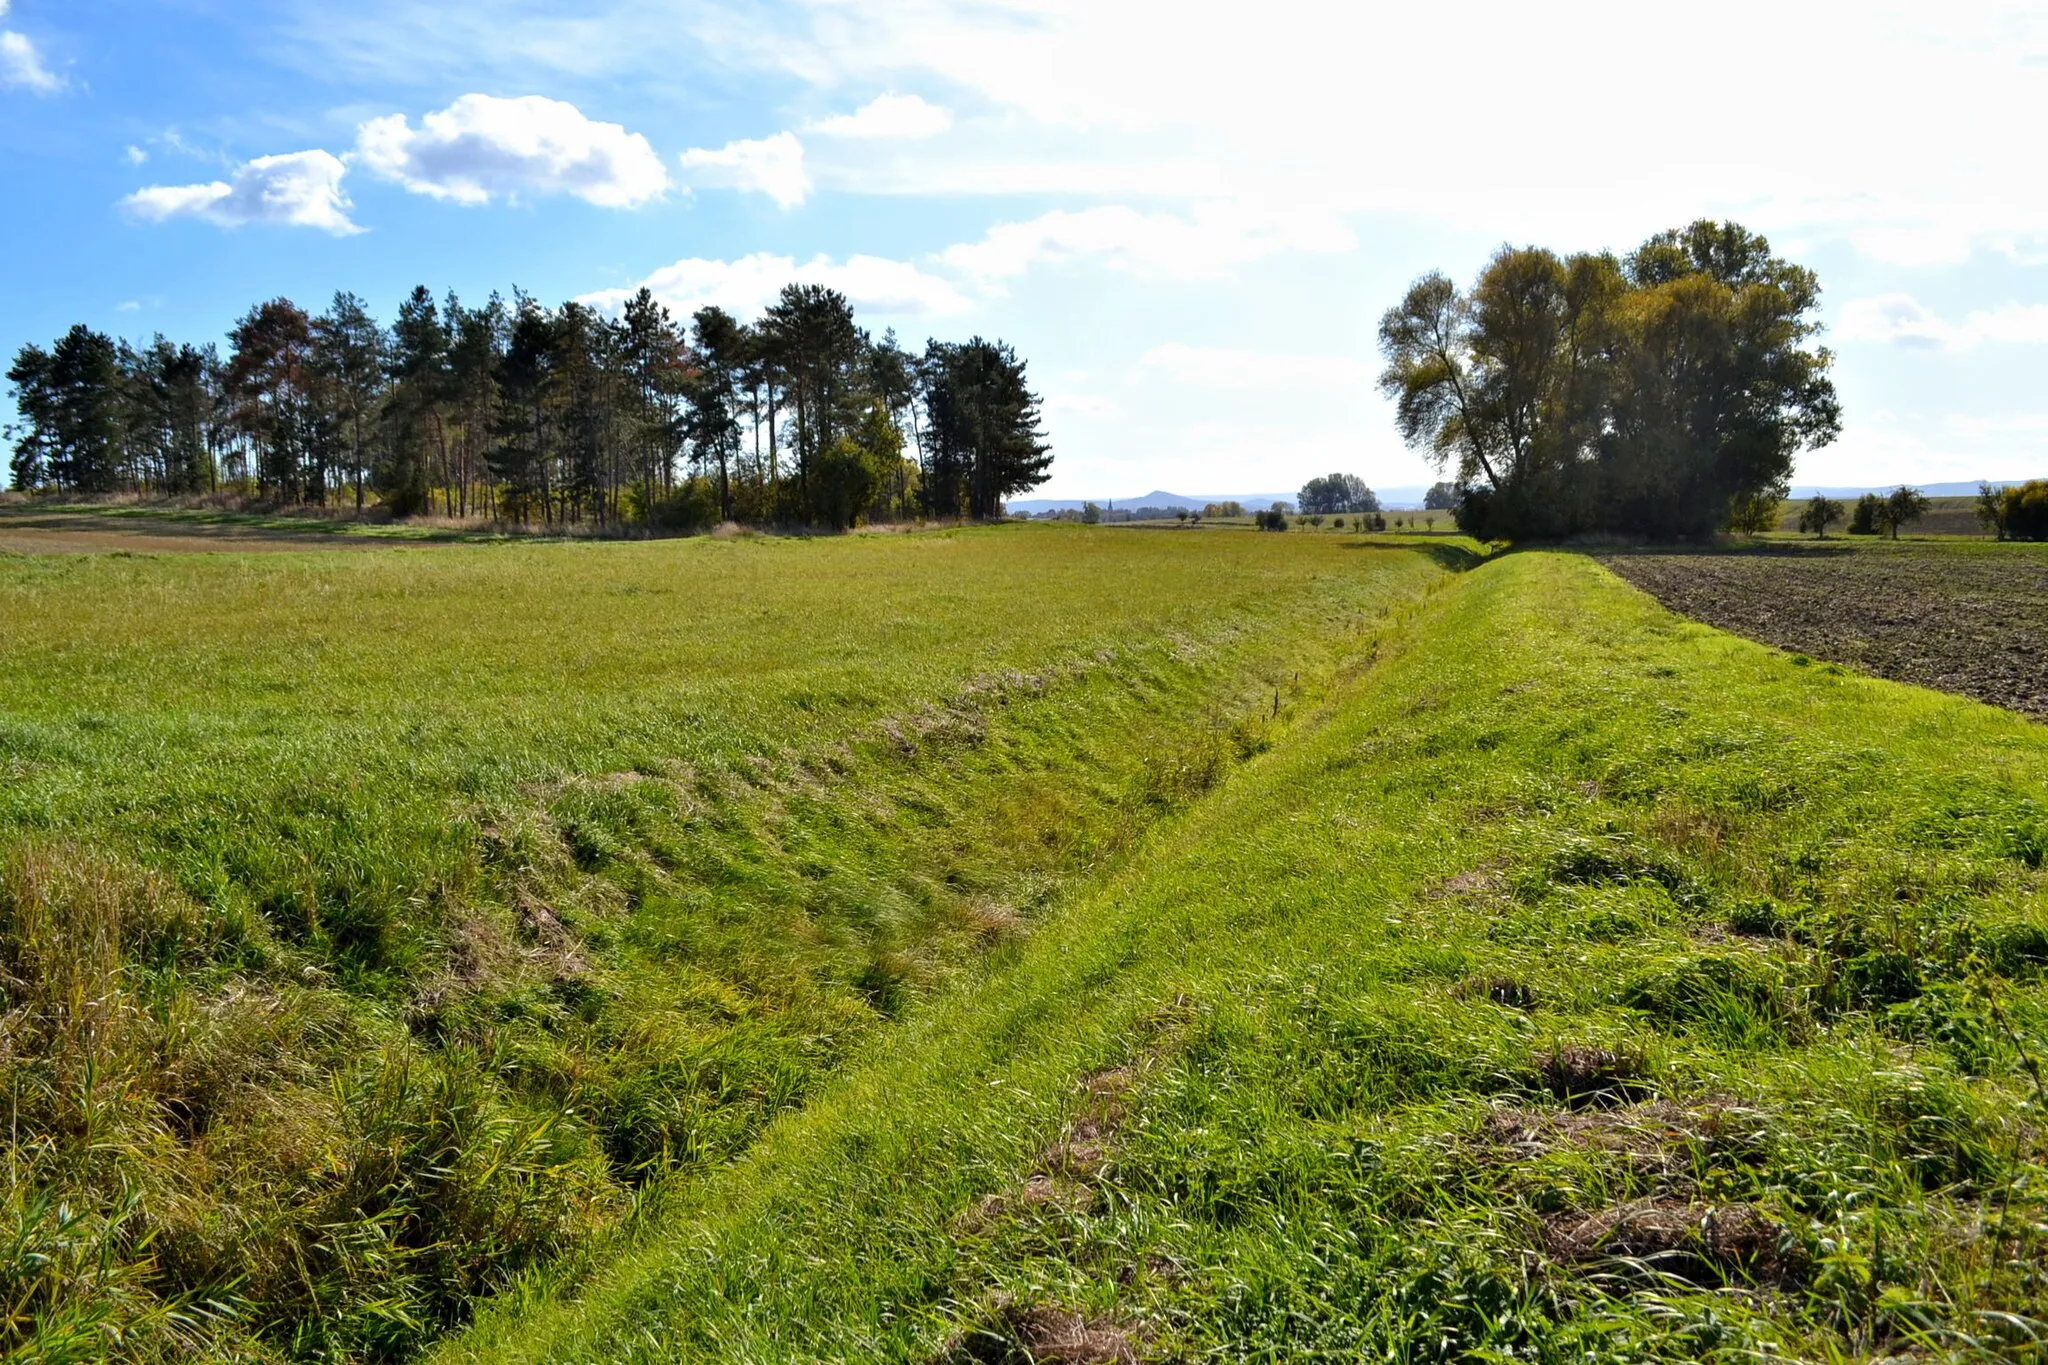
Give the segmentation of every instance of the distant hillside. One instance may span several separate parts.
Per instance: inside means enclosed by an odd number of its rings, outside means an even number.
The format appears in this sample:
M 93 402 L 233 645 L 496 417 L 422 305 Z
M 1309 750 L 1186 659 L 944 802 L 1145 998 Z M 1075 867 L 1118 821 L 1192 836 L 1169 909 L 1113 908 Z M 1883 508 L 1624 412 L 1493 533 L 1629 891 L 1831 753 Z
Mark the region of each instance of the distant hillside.
M 1960 482 L 1918 483 L 1910 485 L 1929 497 L 1976 496 L 1983 482 L 1988 482 L 1995 488 L 2007 487 L 2024 481 L 2020 480 L 2002 480 Z M 1895 482 L 1882 485 L 1864 486 L 1836 486 L 1794 485 L 1789 496 L 1795 499 L 1804 499 L 1820 494 L 1833 498 L 1856 497 L 1869 492 L 1888 492 L 1899 486 Z
M 1014 499 L 1005 504 L 1010 512 L 1035 514 L 1049 511 L 1078 510 L 1090 499 L 1105 508 L 1132 509 L 1154 507 L 1170 510 L 1181 506 L 1193 512 L 1212 502 L 1237 501 L 1249 511 L 1266 508 L 1276 501 L 1292 504 L 1297 500 L 1298 491 L 1185 495 L 1158 489 L 1133 497 L 1078 499 Z M 1855 498 L 1867 492 L 1887 492 L 1897 484 L 1862 486 L 1793 485 L 1789 497 L 1803 500 L 1818 493 L 1835 498 Z M 1382 507 L 1390 511 L 1421 508 L 1427 487 L 1415 485 L 1376 488 Z M 1929 497 L 1975 496 L 1981 484 L 1977 481 L 1914 484 Z M 2021 480 L 1993 480 L 1993 487 L 2009 486 Z
M 1085 501 L 1093 501 L 1104 507 L 1128 508 L 1153 507 L 1168 509 L 1180 507 L 1196 512 L 1209 503 L 1236 501 L 1248 510 L 1265 508 L 1277 501 L 1292 504 L 1298 499 L 1298 490 L 1276 492 L 1185 495 L 1156 489 L 1151 492 L 1131 497 L 1080 499 L 1012 499 L 1006 505 L 1011 512 L 1034 513 L 1080 509 Z M 1390 509 L 1420 508 L 1427 488 L 1418 485 L 1375 489 L 1383 507 Z

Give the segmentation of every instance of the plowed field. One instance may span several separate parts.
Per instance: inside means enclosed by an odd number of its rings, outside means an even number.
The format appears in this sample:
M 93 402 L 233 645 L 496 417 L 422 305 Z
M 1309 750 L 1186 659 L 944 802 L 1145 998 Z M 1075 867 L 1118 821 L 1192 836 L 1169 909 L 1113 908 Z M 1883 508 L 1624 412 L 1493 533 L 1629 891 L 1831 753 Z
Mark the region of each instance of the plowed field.
M 1682 614 L 1747 637 L 1891 679 L 1939 688 L 2048 720 L 2048 555 L 2035 546 L 1904 544 L 1895 546 L 1773 547 L 1750 551 L 1633 552 L 1608 555 L 1604 561 L 1619 575 Z

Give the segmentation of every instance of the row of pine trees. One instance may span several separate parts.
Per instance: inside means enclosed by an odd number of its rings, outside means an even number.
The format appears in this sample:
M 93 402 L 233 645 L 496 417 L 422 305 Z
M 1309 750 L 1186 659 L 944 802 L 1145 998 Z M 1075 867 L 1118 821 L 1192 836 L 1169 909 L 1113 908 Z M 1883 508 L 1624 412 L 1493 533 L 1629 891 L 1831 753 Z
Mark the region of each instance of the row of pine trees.
M 848 528 L 860 520 L 1001 515 L 1003 500 L 1043 483 L 1052 462 L 1023 360 L 1001 341 L 929 342 L 920 355 L 862 330 L 843 294 L 794 283 L 751 325 L 712 305 L 681 324 L 644 288 L 612 316 L 575 301 L 550 310 L 520 291 L 475 307 L 416 288 L 387 329 L 347 292 L 316 316 L 283 298 L 257 305 L 231 331 L 226 350 L 156 339 L 138 346 L 78 325 L 49 347 L 23 346 L 7 372 L 18 412 L 10 474 L 17 489 L 85 494 L 193 495 L 226 489 L 281 503 L 377 505 L 394 515 L 484 516 L 522 524 L 687 527 L 722 520 Z

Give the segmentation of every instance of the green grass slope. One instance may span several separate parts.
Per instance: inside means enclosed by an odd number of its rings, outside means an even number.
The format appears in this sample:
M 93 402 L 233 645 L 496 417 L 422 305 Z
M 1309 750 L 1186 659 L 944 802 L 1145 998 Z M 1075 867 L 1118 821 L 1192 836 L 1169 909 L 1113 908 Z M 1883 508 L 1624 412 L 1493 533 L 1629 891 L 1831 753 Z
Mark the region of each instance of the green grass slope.
M 1993 709 L 1808 663 L 1681 621 L 1578 556 L 1519 553 L 1463 576 L 1388 638 L 1380 665 L 1342 687 L 1323 716 L 1150 836 L 1111 881 L 1042 920 L 982 981 L 948 992 L 731 1168 L 688 1190 L 575 1293 L 535 1276 L 439 1353 L 447 1365 L 547 1361 L 1676 1360 L 2038 1357 L 2047 1308 L 2042 1060 L 2048 1057 L 2048 731 Z
M 140 557 L 0 556 L 0 1077 L 9 1104 L 0 1188 L 0 1350 L 25 1359 L 400 1359 L 418 1351 L 513 1274 L 560 1273 L 647 1203 L 712 1172 L 915 1006 L 1123 857 L 1137 836 L 1280 737 L 1362 648 L 1366 630 L 1446 578 L 1415 553 L 1242 536 L 1204 544 L 1020 526 L 919 536 L 455 547 L 426 551 Z

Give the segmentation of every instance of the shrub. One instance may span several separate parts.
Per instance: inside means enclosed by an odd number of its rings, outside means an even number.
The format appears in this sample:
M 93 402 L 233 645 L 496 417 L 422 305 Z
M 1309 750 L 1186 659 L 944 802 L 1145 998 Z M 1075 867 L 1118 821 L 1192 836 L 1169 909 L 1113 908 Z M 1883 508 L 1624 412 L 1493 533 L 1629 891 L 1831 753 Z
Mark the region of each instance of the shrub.
M 1884 499 L 1878 495 L 1867 493 L 1859 498 L 1851 516 L 1848 533 L 1852 535 L 1875 535 L 1880 531 Z
M 1828 528 L 1843 521 L 1845 510 L 1840 502 L 1817 493 L 1802 508 L 1798 523 L 1798 530 L 1803 533 L 1811 533 L 1822 539 L 1826 538 Z
M 2000 489 L 1984 486 L 1979 495 L 1979 519 L 2001 539 L 2030 540 L 2048 540 L 2048 481 L 2033 480 L 2024 484 Z

